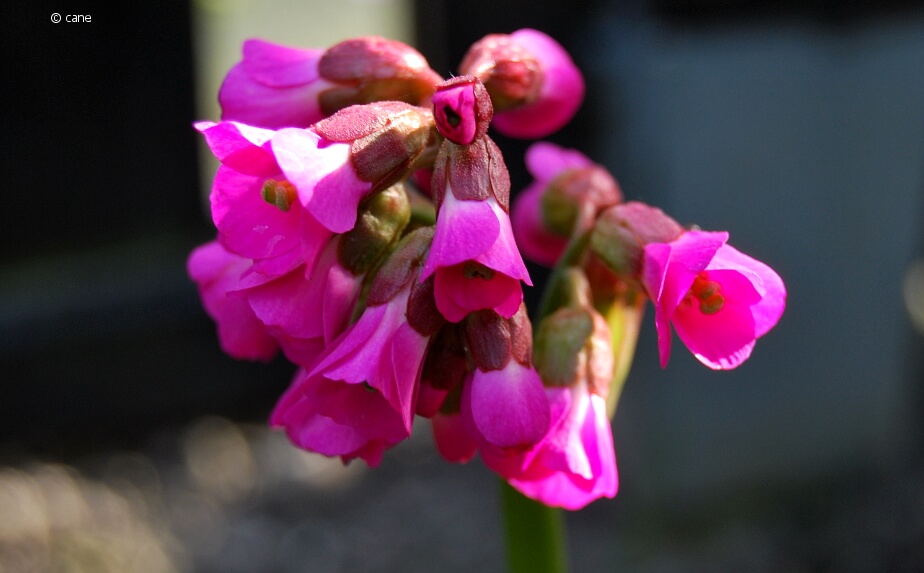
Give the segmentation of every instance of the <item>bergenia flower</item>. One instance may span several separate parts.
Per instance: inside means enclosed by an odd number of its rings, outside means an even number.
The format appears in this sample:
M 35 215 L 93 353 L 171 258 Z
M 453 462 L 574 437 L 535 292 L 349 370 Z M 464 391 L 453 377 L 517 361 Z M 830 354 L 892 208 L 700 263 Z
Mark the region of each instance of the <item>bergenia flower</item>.
M 348 106 L 388 100 L 398 100 L 414 105 L 428 105 L 435 85 L 443 79 L 431 69 L 421 54 L 404 43 L 379 37 L 363 37 L 343 41 L 326 50 L 298 48 L 280 45 L 258 39 L 246 40 L 243 45 L 243 59 L 229 71 L 219 91 L 219 102 L 222 108 L 222 119 L 270 129 L 289 127 L 306 128 Z
M 500 150 L 484 133 L 491 114 L 477 78 L 458 78 L 438 86 L 434 101 L 436 127 L 448 138 L 442 145 L 434 167 L 432 190 L 438 211 L 435 235 L 421 277 L 425 279 L 435 273 L 436 304 L 448 321 L 459 322 L 470 312 L 489 308 L 508 318 L 518 311 L 523 295 L 519 280 L 532 284 L 515 241 L 508 213 L 510 180 Z M 453 138 L 471 143 L 462 145 L 453 142 Z M 455 126 L 449 117 L 459 119 Z
M 619 186 L 606 170 L 592 161 L 579 151 L 565 148 L 546 142 L 537 142 L 528 149 L 525 158 L 527 168 L 535 180 L 514 199 L 511 216 L 513 230 L 522 253 L 531 260 L 550 267 L 554 266 L 563 252 L 579 218 L 587 222 L 592 221 L 598 211 L 618 203 L 622 198 Z
M 270 129 L 277 129 L 285 127 L 307 127 L 324 118 L 318 95 L 334 85 L 320 77 L 319 64 L 324 51 L 316 49 L 304 49 L 284 46 L 257 39 L 250 39 L 243 43 L 243 59 L 228 72 L 219 92 L 219 100 L 222 110 L 222 119 Z
M 272 147 L 281 170 L 297 190 L 298 200 L 307 211 L 326 228 L 336 233 L 348 232 L 355 224 L 360 200 L 377 191 L 382 190 L 406 178 L 426 153 L 433 140 L 432 116 L 428 110 L 397 102 L 384 102 L 353 107 L 343 110 L 307 129 L 286 128 L 273 135 Z
M 290 440 L 301 448 L 331 457 L 340 457 L 345 463 L 356 458 L 361 458 L 372 468 L 381 462 L 383 452 L 409 436 L 399 413 L 378 392 L 370 391 L 362 384 L 351 384 L 327 378 L 319 374 L 310 375 L 300 369 L 290 387 L 277 404 L 270 418 L 271 426 L 285 429 Z
M 536 366 L 542 376 L 551 410 L 551 426 L 544 439 L 526 452 L 500 452 L 495 449 L 484 450 L 482 454 L 486 464 L 508 480 L 510 484 L 526 496 L 551 506 L 578 509 L 601 497 L 614 497 L 619 488 L 612 434 L 606 403 L 614 370 L 614 358 L 609 327 L 605 319 L 590 306 L 586 300 L 579 306 L 561 308 L 541 322 L 537 338 Z
M 489 35 L 472 46 L 460 66 L 460 73 L 478 77 L 485 85 L 494 103 L 495 117 L 492 125 L 501 133 L 511 138 L 538 139 L 549 135 L 560 129 L 570 121 L 582 103 L 585 91 L 583 76 L 564 48 L 548 35 L 534 29 L 521 29 L 509 35 Z
M 195 249 L 190 255 L 187 264 L 188 274 L 196 284 L 205 310 L 217 324 L 219 341 L 223 351 L 234 358 L 252 360 L 269 360 L 277 353 L 279 345 L 253 311 L 244 295 L 238 293 L 241 277 L 252 266 L 252 261 L 231 253 L 217 241 L 212 241 Z
M 672 324 L 681 339 L 699 361 L 713 369 L 728 369 L 736 367 L 749 357 L 757 339 L 764 335 L 777 323 L 785 308 L 786 289 L 779 275 L 763 263 L 741 253 L 727 244 L 728 232 L 687 231 L 676 239 L 666 243 L 654 242 L 645 244 L 641 277 L 644 286 L 654 304 L 661 365 L 666 367 L 670 353 Z
M 430 337 L 438 331 L 444 320 L 434 306 L 432 281 L 418 282 L 420 264 L 431 237 L 430 229 L 420 229 L 407 237 L 389 258 L 374 279 L 366 301 L 367 306 L 357 322 L 353 324 L 319 361 L 312 372 L 353 384 L 366 384 L 380 393 L 399 415 L 409 433 L 415 412 L 417 389 Z
M 252 271 L 272 278 L 283 275 L 305 263 L 308 273 L 332 234 L 309 213 L 303 209 L 295 186 L 287 179 L 276 160 L 271 141 L 277 132 L 232 122 L 201 122 L 194 125 L 204 136 L 212 151 L 222 163 L 215 177 L 210 197 L 212 217 L 219 234 L 219 239 L 226 248 L 240 256 L 254 261 Z

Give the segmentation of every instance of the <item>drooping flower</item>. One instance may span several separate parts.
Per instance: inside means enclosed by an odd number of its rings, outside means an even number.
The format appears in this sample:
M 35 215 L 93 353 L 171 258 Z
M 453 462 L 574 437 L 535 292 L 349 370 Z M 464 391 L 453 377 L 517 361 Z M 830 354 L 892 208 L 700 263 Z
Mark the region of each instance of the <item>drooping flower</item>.
M 319 254 L 333 234 L 302 208 L 295 186 L 287 180 L 276 160 L 272 144 L 276 132 L 233 122 L 201 122 L 194 125 L 204 136 L 212 151 L 222 163 L 215 177 L 210 197 L 212 218 L 218 230 L 219 239 L 226 248 L 240 256 L 255 261 L 251 271 L 271 278 L 284 275 L 300 265 L 305 264 L 309 272 Z
M 440 132 L 463 141 L 469 141 L 469 135 L 460 138 L 453 125 L 446 119 L 448 112 L 459 119 L 458 127 L 474 122 L 471 144 L 460 145 L 447 138 L 442 145 L 434 167 L 432 191 L 438 211 L 434 238 L 421 275 L 423 279 L 435 274 L 436 301 L 439 309 L 449 321 L 458 322 L 470 312 L 490 308 L 508 319 L 517 311 L 523 298 L 520 280 L 532 285 L 515 241 L 508 213 L 510 181 L 500 150 L 484 133 L 491 114 L 479 107 L 485 98 L 478 97 L 477 79 L 459 78 L 465 82 L 460 85 L 449 82 L 439 87 L 435 101 L 439 109 L 435 112 L 441 119 L 435 123 Z M 468 91 L 468 86 L 473 86 L 471 97 L 459 97 Z
M 549 142 L 537 142 L 528 149 L 525 158 L 527 168 L 536 180 L 515 197 L 512 208 L 511 221 L 518 245 L 526 257 L 549 267 L 554 266 L 564 250 L 576 224 L 589 224 L 600 210 L 620 202 L 622 198 L 619 186 L 606 170 L 576 150 L 563 148 Z
M 779 275 L 765 264 L 741 253 L 727 244 L 728 232 L 688 231 L 669 243 L 652 242 L 645 245 L 641 279 L 655 307 L 661 366 L 666 367 L 670 353 L 672 324 L 681 339 L 699 361 L 713 369 L 728 369 L 736 367 L 749 357 L 757 339 L 764 335 L 777 323 L 785 308 L 786 289 Z
M 317 49 L 303 49 L 280 45 L 257 39 L 249 39 L 243 43 L 243 59 L 228 72 L 219 92 L 219 100 L 222 110 L 222 119 L 270 129 L 277 129 L 285 127 L 307 127 L 324 118 L 319 99 L 319 94 L 334 85 L 322 78 L 318 68 L 324 51 Z
M 485 463 L 525 495 L 551 506 L 578 509 L 601 497 L 612 497 L 617 493 L 618 483 L 612 433 L 607 412 L 607 398 L 610 392 L 615 366 L 610 327 L 607 322 L 590 304 L 589 283 L 580 270 L 572 268 L 568 277 L 570 295 L 568 303 L 544 319 L 538 329 L 534 357 L 537 370 L 541 375 L 551 410 L 551 425 L 543 440 L 525 452 L 507 452 L 486 448 L 482 453 Z
M 460 73 L 476 76 L 484 83 L 494 103 L 495 113 L 493 125 L 500 133 L 514 138 L 535 139 L 550 135 L 568 123 L 582 103 L 585 90 L 583 76 L 562 46 L 546 34 L 532 29 L 522 29 L 508 35 L 496 34 L 487 36 L 472 46 L 460 66 Z
M 383 102 L 352 107 L 339 112 L 308 129 L 289 128 L 280 130 L 272 139 L 273 150 L 281 170 L 297 191 L 298 200 L 307 211 L 326 228 L 337 233 L 349 231 L 355 224 L 360 201 L 374 192 L 384 189 L 408 177 L 420 161 L 426 162 L 429 146 L 435 145 L 430 111 L 399 102 Z
M 258 39 L 246 40 L 243 45 L 243 59 L 228 72 L 219 92 L 219 102 L 222 108 L 222 119 L 270 129 L 289 127 L 306 128 L 347 106 L 394 99 L 415 105 L 427 105 L 435 84 L 441 80 L 417 51 L 401 42 L 378 37 L 362 37 L 344 41 L 326 50 L 298 48 L 280 45 Z
M 241 277 L 252 266 L 252 261 L 231 253 L 216 240 L 196 248 L 190 255 L 187 264 L 188 274 L 197 285 L 202 302 L 208 314 L 217 324 L 219 341 L 223 351 L 236 359 L 269 360 L 277 353 L 279 345 L 253 311 L 245 297 L 237 293 Z
M 363 384 L 350 384 L 337 380 L 332 380 L 320 374 L 311 375 L 300 369 L 290 387 L 277 404 L 270 418 L 271 426 L 285 429 L 291 441 L 301 448 L 331 457 L 340 457 L 345 463 L 355 458 L 361 458 L 372 468 L 380 463 L 384 450 L 394 446 L 409 435 L 399 413 L 393 409 L 380 393 L 368 390 Z

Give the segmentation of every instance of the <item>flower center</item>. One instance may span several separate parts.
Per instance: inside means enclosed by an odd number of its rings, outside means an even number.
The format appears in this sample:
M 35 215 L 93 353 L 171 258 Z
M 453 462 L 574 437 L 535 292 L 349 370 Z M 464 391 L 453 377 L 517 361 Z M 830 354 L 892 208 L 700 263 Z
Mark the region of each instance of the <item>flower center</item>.
M 261 197 L 268 203 L 275 206 L 284 212 L 288 212 L 291 206 L 297 199 L 297 192 L 293 184 L 285 180 L 281 180 L 267 179 L 264 183 L 261 189 Z
M 720 293 L 721 289 L 721 284 L 715 281 L 709 280 L 707 271 L 702 271 L 696 277 L 684 300 L 688 303 L 693 303 L 694 299 L 699 302 L 699 309 L 703 314 L 710 315 L 717 313 L 724 307 L 725 297 Z
M 463 273 L 466 278 L 470 279 L 479 278 L 488 281 L 494 277 L 495 271 L 479 263 L 472 261 L 467 261 L 463 267 Z

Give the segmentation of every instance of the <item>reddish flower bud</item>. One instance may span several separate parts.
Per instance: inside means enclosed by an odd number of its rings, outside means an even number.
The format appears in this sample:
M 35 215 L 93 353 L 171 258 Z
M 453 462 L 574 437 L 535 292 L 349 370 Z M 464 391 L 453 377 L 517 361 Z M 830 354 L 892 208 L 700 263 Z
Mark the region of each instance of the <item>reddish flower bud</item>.
M 319 94 L 321 108 L 328 116 L 351 105 L 372 103 L 378 101 L 399 101 L 422 106 L 428 105 L 436 84 L 442 81 L 441 77 L 430 68 L 425 58 L 418 52 L 404 43 L 379 37 L 370 36 L 347 40 L 328 49 L 321 58 L 318 67 L 321 78 L 338 85 Z
M 493 109 L 490 97 L 481 82 L 473 76 L 460 76 L 446 81 L 437 86 L 437 90 L 433 97 L 434 118 L 437 128 L 444 137 L 459 145 L 468 145 L 486 134 L 493 113 Z

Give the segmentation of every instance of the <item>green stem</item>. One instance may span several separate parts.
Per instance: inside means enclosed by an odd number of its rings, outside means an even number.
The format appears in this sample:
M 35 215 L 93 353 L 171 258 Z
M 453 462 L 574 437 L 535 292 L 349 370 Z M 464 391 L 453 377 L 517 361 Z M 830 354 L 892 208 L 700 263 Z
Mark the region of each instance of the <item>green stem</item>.
M 568 569 L 564 527 L 561 509 L 551 508 L 525 497 L 505 482 L 501 481 L 502 508 L 504 516 L 506 540 L 508 555 L 509 573 L 565 573 Z

